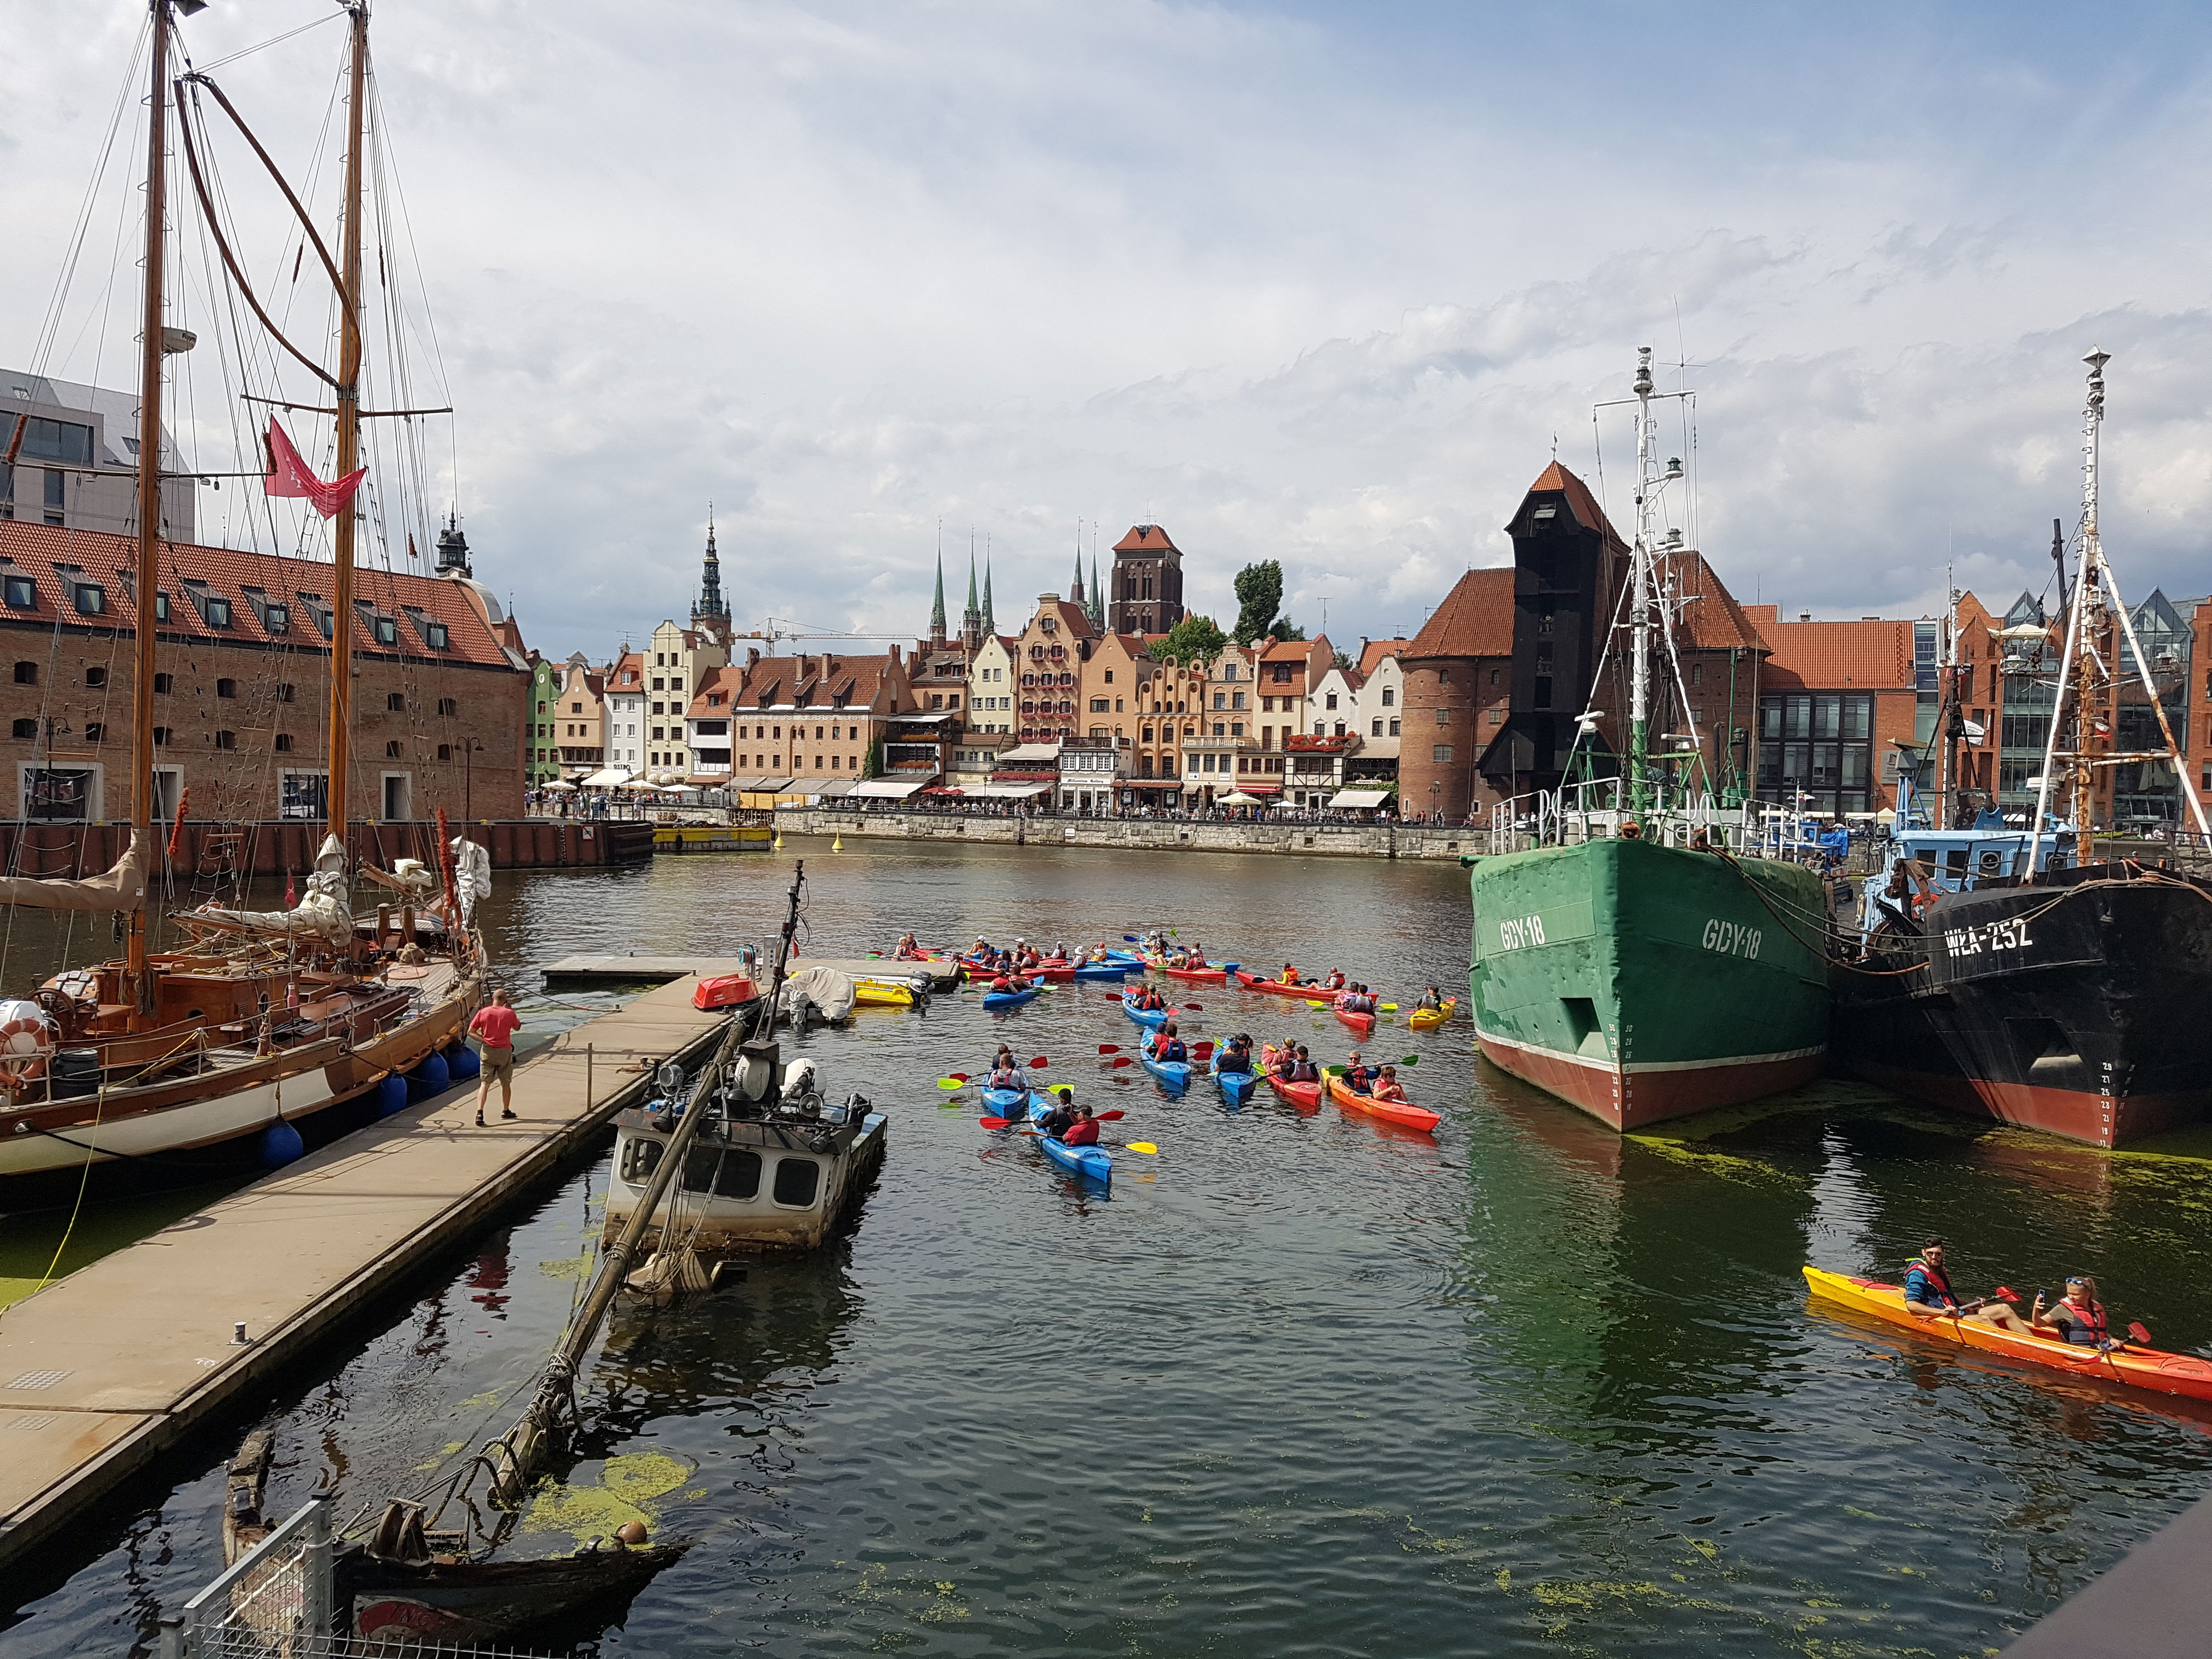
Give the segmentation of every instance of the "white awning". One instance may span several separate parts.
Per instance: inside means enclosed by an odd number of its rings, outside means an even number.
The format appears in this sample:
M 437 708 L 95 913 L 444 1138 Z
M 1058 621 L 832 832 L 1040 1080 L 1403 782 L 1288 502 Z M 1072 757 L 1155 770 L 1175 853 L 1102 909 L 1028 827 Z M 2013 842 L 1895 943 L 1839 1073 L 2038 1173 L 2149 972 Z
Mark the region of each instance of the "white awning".
M 854 792 L 860 780 L 848 778 L 833 778 L 807 785 L 807 793 L 817 798 L 829 798 L 843 796 Z
M 607 768 L 593 773 L 580 781 L 583 787 L 612 787 L 629 784 L 634 775 L 626 769 Z
M 1330 808 L 1371 808 L 1380 806 L 1389 799 L 1390 792 L 1387 790 L 1370 790 L 1344 789 L 1339 791 L 1326 805 Z
M 991 784 L 964 787 L 959 791 L 963 799 L 1029 799 L 1055 787 L 1050 781 L 1033 784 Z
M 856 783 L 849 793 L 855 798 L 906 799 L 928 786 L 934 779 L 923 779 L 912 781 L 896 781 L 883 780 L 867 780 Z
M 1028 744 L 1001 751 L 996 757 L 997 763 L 1002 765 L 1010 762 L 1044 762 L 1059 760 L 1061 750 L 1058 744 Z

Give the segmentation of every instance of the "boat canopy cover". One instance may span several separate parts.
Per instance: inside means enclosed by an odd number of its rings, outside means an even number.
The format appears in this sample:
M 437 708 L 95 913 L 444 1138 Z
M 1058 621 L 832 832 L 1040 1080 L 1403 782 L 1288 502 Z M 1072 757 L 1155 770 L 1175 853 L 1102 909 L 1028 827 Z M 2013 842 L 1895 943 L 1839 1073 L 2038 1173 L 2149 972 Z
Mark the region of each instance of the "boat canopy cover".
M 144 847 L 142 832 L 134 827 L 126 851 L 115 865 L 100 875 L 76 880 L 12 877 L 0 879 L 0 902 L 44 909 L 94 912 L 131 912 L 143 908 L 146 884 Z
M 343 845 L 335 835 L 325 835 L 299 905 L 289 910 L 258 913 L 226 909 L 211 904 L 176 917 L 185 925 L 204 921 L 247 932 L 288 937 L 319 937 L 337 946 L 350 939 L 354 927 L 347 876 L 348 859 Z M 488 869 L 489 855 L 479 851 Z M 466 880 L 457 868 L 457 880 Z M 465 911 L 471 903 L 465 896 Z
M 796 1016 L 804 1005 L 811 1004 L 831 1023 L 841 1022 L 851 1014 L 858 997 L 854 978 L 841 970 L 822 963 L 803 969 L 786 981 L 782 993 L 785 1009 Z
M 1342 789 L 1339 791 L 1327 804 L 1329 808 L 1371 808 L 1380 806 L 1389 799 L 1389 790 Z

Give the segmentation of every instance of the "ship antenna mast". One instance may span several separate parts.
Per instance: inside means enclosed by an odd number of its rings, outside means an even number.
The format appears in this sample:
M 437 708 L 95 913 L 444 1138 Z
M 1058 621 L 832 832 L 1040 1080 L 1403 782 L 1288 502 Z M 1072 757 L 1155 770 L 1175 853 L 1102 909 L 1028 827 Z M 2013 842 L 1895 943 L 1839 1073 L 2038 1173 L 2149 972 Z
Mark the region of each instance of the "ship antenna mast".
M 1648 782 L 1651 615 L 1651 520 L 1656 493 L 1651 475 L 1651 419 L 1648 409 L 1652 391 L 1651 347 L 1638 348 L 1638 362 L 1634 386 L 1638 406 L 1636 512 L 1636 538 L 1632 557 L 1632 595 L 1631 773 L 1629 802 L 1632 811 L 1646 811 L 1650 799 Z

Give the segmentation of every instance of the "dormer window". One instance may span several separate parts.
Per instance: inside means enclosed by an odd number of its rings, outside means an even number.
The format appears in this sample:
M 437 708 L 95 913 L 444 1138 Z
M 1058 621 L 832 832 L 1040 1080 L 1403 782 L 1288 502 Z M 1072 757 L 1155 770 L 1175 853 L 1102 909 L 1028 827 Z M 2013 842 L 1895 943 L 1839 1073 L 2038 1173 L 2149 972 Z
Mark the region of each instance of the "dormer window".
M 98 583 L 78 582 L 74 585 L 72 599 L 75 608 L 81 614 L 89 616 L 105 615 L 107 607 L 106 588 Z
M 272 634 L 289 633 L 289 606 L 279 602 L 265 605 L 262 617 L 265 630 Z
M 232 625 L 231 604 L 226 597 L 210 594 L 204 597 L 202 605 L 203 613 L 207 625 L 211 629 L 228 629 Z
M 392 647 L 398 644 L 398 633 L 396 619 L 388 617 L 378 616 L 372 618 L 372 632 L 375 643 L 380 646 Z
M 33 579 L 26 575 L 7 574 L 4 580 L 4 603 L 10 609 L 31 611 L 37 609 L 35 585 Z

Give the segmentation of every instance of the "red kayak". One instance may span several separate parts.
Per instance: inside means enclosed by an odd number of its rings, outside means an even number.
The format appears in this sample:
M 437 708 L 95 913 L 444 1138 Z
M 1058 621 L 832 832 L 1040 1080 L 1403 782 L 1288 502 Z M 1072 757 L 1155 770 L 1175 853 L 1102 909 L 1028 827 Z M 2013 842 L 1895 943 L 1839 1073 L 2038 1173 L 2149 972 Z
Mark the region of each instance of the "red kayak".
M 1331 1067 L 1327 1074 L 1327 1085 L 1331 1098 L 1346 1109 L 1414 1130 L 1432 1133 L 1441 1119 L 1438 1113 L 1407 1102 L 1383 1102 L 1352 1089 L 1341 1073 L 1342 1067 Z
M 1274 1044 L 1263 1046 L 1261 1059 L 1267 1083 L 1277 1097 L 1304 1112 L 1317 1111 L 1322 1085 L 1320 1081 L 1307 1083 L 1285 1082 L 1274 1076 L 1271 1069 L 1278 1050 Z
M 1311 1001 L 1330 1002 L 1339 994 L 1339 991 L 1310 985 L 1290 985 L 1272 980 L 1260 979 L 1240 969 L 1235 975 L 1236 982 L 1247 990 L 1271 994 Z
M 1371 1036 L 1376 1025 L 1376 1017 L 1373 1013 L 1354 1012 L 1338 1006 L 1334 1011 L 1336 1018 L 1364 1038 Z
M 1225 984 L 1226 973 L 1224 969 L 1213 967 L 1194 969 L 1166 967 L 1160 970 L 1170 978 L 1189 982 L 1213 984 Z

